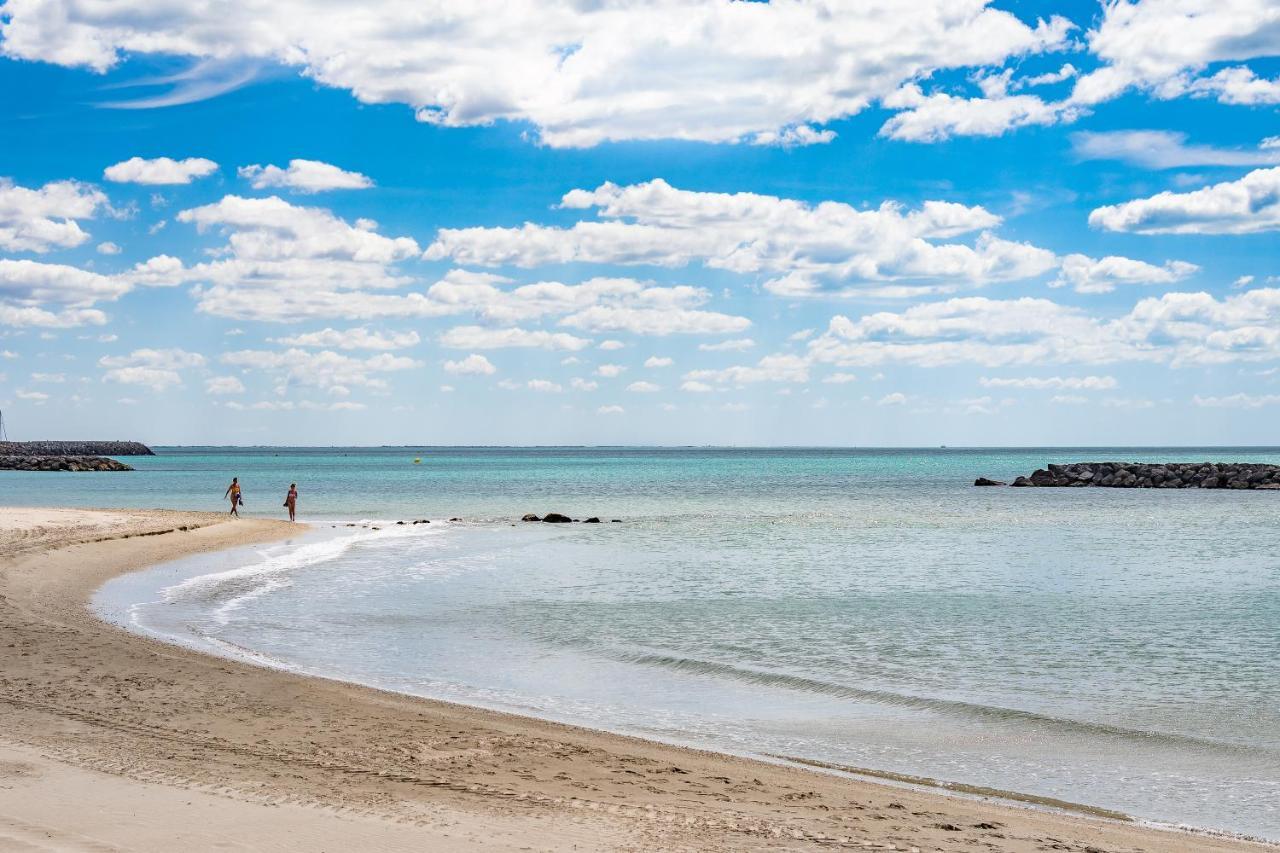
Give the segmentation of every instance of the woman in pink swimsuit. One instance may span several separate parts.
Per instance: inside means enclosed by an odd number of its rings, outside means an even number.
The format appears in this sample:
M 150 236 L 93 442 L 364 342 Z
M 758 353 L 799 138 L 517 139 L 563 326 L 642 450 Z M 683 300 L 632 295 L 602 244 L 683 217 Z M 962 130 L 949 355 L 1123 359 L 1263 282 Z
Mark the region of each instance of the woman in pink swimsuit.
M 295 519 L 296 507 L 298 496 L 297 486 L 294 482 L 290 487 L 283 505 L 288 509 L 289 519 L 292 523 Z

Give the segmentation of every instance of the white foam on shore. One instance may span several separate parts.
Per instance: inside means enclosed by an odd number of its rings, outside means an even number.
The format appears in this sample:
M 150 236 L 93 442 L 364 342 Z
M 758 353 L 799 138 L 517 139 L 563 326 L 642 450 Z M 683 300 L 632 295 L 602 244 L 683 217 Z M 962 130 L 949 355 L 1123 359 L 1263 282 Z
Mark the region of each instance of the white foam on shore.
M 298 546 L 276 546 L 259 552 L 262 560 L 232 569 L 196 576 L 160 590 L 160 597 L 166 604 L 203 602 L 211 606 L 210 616 L 219 626 L 228 624 L 237 610 L 254 599 L 291 585 L 290 575 L 296 571 L 313 567 L 338 559 L 355 547 L 368 543 L 440 535 L 440 531 L 427 527 L 363 520 L 357 529 L 334 538 Z

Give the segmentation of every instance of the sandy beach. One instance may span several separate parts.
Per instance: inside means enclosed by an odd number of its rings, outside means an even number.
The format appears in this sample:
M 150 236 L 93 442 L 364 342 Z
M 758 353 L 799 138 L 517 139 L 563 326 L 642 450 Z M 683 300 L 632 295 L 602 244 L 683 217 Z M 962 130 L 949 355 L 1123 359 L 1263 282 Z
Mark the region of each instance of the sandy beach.
M 283 538 L 297 529 L 279 521 L 227 520 L 222 515 L 172 512 L 4 509 L 0 520 L 0 850 L 651 850 L 860 849 L 1146 853 L 1278 849 L 1269 845 L 1154 829 L 1121 820 L 1020 806 L 991 798 L 951 796 L 836 774 L 697 751 L 263 669 L 155 642 L 101 622 L 86 607 L 95 589 L 117 575 L 194 553 Z

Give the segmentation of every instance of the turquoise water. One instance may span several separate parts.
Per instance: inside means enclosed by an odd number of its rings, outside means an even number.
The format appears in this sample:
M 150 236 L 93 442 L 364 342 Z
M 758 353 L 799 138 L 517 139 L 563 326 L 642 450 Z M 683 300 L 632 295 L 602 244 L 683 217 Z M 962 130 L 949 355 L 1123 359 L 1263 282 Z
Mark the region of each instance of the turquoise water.
M 0 475 L 0 503 L 217 508 L 231 474 L 242 478 L 249 512 L 277 516 L 289 481 L 299 482 L 301 517 L 316 524 L 295 542 L 181 562 L 113 582 L 99 598 L 104 612 L 136 628 L 223 653 L 391 688 L 744 753 L 795 756 L 1021 791 L 1125 811 L 1143 818 L 1280 838 L 1280 495 L 1268 492 L 972 488 L 975 475 L 1008 479 L 1054 460 L 1280 460 L 1277 449 L 1009 450 L 423 449 L 370 450 L 167 450 L 126 475 Z M 522 513 L 554 511 L 623 523 L 553 526 L 515 523 Z M 431 518 L 431 525 L 395 526 L 395 519 Z

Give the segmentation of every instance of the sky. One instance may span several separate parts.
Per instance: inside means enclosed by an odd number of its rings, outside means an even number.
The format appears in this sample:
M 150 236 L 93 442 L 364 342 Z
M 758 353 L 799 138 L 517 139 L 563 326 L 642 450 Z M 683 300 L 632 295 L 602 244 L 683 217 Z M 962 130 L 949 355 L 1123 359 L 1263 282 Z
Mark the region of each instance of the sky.
M 0 404 L 9 438 L 134 439 L 157 444 L 547 444 L 936 446 L 1280 444 L 1280 7 L 1276 0 L 1127 0 L 1069 3 L 970 0 L 710 2 L 364 2 L 97 3 L 91 0 L 8 0 L 0 5 Z

